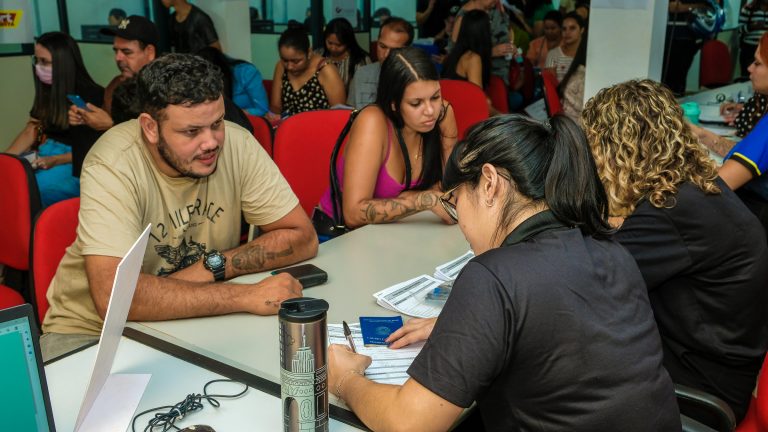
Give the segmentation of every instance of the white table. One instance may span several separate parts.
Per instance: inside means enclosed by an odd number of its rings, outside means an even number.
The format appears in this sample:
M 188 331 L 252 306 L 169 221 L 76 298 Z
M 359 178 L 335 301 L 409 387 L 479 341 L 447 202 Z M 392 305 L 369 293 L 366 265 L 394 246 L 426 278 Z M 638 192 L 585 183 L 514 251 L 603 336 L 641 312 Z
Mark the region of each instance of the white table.
M 739 93 L 745 101 L 754 94 L 750 80 L 745 82 L 731 84 L 714 89 L 706 90 L 680 98 L 679 103 L 692 102 L 696 102 L 700 105 L 719 105 L 724 101 L 719 99 L 737 101 Z
M 182 400 L 190 393 L 202 393 L 203 387 L 208 381 L 225 378 L 220 375 L 123 337 L 118 352 L 112 371 L 114 373 L 148 373 L 152 375 L 138 408 L 137 413 L 157 406 L 172 405 Z M 209 425 L 219 432 L 232 431 L 282 431 L 281 399 L 251 387 L 243 397 L 235 399 L 218 399 L 222 406 L 216 409 L 203 400 L 204 409 L 189 415 L 175 424 L 182 427 L 197 424 Z M 57 431 L 72 431 L 85 393 L 96 354 L 96 345 L 47 365 L 45 369 Z M 208 389 L 227 394 L 239 393 L 244 386 L 237 384 L 223 383 L 214 385 Z M 332 419 L 329 430 L 343 432 L 360 430 Z M 137 423 L 137 431 L 143 430 L 152 415 L 145 415 Z
M 308 261 L 329 273 L 328 283 L 304 290 L 304 296 L 326 299 L 330 305 L 328 323 L 356 322 L 359 316 L 390 316 L 396 314 L 377 305 L 372 294 L 392 285 L 422 274 L 432 274 L 435 267 L 461 255 L 468 250 L 469 246 L 458 227 L 444 225 L 431 212 L 423 212 L 398 223 L 367 226 L 320 245 L 318 256 Z M 256 386 L 272 394 L 279 392 L 279 353 L 278 320 L 275 316 L 264 317 L 247 314 L 234 314 L 224 316 L 155 322 L 129 323 L 131 337 L 140 337 L 142 342 L 164 349 L 171 347 L 186 350 L 181 356 L 202 355 L 201 361 L 213 360 L 225 368 L 243 372 L 257 378 Z M 346 408 L 344 404 L 331 395 L 331 415 L 354 423 L 358 421 Z M 241 283 L 256 282 L 266 277 L 268 272 L 236 278 L 234 282 Z M 146 340 L 145 335 L 153 337 Z

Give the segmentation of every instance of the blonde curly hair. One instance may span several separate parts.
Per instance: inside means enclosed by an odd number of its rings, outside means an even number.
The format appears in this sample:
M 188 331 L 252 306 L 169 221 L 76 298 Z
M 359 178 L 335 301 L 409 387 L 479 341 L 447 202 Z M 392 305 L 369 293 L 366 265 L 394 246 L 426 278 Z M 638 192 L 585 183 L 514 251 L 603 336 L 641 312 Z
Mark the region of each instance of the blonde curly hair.
M 673 208 L 676 203 L 675 196 L 679 185 L 689 181 L 707 194 L 716 194 L 721 192 L 716 184 L 717 172 L 715 164 L 683 118 L 683 112 L 671 91 L 660 83 L 648 79 L 628 81 L 602 90 L 586 104 L 582 113 L 582 123 L 592 150 L 598 171 L 608 196 L 610 216 L 628 217 L 642 199 L 646 199 L 657 208 Z

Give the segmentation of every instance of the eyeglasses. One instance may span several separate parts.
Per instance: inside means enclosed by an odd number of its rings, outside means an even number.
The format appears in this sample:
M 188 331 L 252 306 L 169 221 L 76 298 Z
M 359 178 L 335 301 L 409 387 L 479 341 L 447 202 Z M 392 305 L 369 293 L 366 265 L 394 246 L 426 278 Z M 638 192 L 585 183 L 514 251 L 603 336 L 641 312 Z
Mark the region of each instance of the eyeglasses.
M 446 212 L 451 218 L 454 222 L 458 222 L 458 216 L 456 206 L 452 201 L 454 193 L 460 185 L 457 185 L 444 193 L 439 199 L 440 202 L 443 208 Z
M 33 55 L 32 60 L 33 65 L 39 65 L 42 67 L 47 67 L 52 66 L 52 61 L 34 56 Z

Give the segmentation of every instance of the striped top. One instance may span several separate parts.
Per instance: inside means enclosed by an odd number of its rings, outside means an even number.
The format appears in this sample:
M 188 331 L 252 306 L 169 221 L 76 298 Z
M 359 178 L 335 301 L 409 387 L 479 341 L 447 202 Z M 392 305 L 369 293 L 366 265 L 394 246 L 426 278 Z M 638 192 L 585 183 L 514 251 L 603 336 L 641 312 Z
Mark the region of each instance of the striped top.
M 749 24 L 753 25 L 759 23 L 768 24 L 768 12 L 752 5 L 756 2 L 751 2 L 742 8 L 739 17 L 739 24 L 743 42 L 750 45 L 757 46 L 762 35 L 768 28 L 764 27 L 749 31 Z
M 573 57 L 565 55 L 560 47 L 556 47 L 555 49 L 549 51 L 546 58 L 545 67 L 554 69 L 558 82 L 562 81 L 563 77 L 565 76 L 573 61 Z

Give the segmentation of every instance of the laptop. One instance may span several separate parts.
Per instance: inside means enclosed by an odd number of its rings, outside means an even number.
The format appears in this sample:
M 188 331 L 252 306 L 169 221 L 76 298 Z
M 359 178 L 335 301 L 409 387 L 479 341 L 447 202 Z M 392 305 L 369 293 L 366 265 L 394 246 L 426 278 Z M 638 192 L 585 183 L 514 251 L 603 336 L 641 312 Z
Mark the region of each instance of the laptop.
M 39 333 L 36 325 L 32 308 L 28 303 L 20 306 L 0 310 L 0 373 L 0 381 L 3 389 L 0 393 L 0 429 L 19 432 L 55 432 L 55 427 L 39 344 Z

